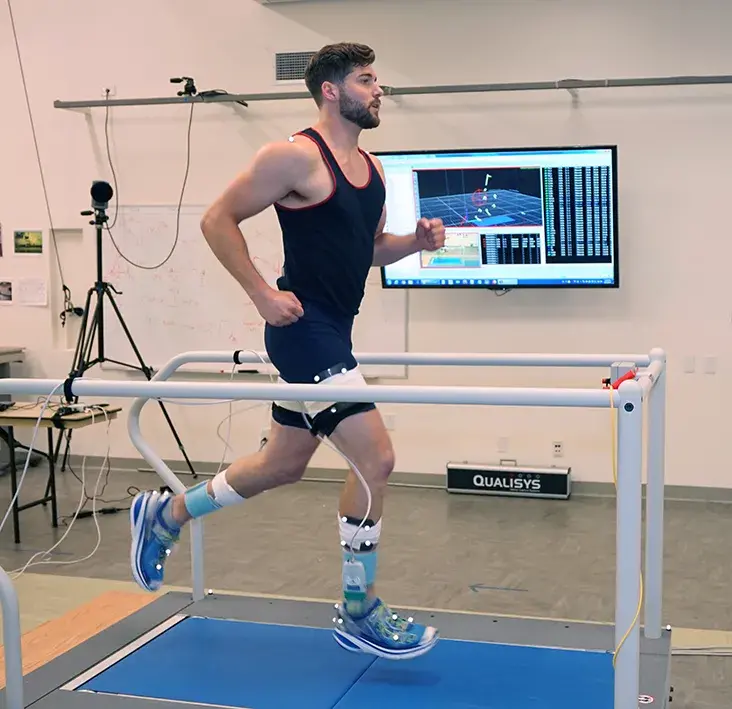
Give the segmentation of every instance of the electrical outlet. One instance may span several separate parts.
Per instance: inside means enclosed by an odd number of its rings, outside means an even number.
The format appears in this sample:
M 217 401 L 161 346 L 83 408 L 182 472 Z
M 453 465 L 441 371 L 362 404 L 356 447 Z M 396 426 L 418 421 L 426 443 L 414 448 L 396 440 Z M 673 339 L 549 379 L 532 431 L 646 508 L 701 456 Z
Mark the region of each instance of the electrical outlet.
M 113 97 L 116 95 L 116 86 L 107 86 L 101 88 L 101 94 L 102 98 Z
M 564 452 L 563 445 L 562 441 L 554 441 L 553 444 L 553 453 L 554 457 L 562 457 Z
M 383 418 L 386 429 L 391 431 L 395 429 L 396 422 L 396 418 L 395 414 L 391 413 L 383 413 Z

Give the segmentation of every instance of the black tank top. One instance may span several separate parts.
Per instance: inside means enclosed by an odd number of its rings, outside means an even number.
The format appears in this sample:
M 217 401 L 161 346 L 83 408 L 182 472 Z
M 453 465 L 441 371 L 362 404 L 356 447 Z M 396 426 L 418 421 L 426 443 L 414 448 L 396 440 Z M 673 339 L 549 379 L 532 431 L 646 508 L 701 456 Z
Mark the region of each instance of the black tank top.
M 337 313 L 352 317 L 357 314 L 364 295 L 366 280 L 373 261 L 375 235 L 385 202 L 385 186 L 375 166 L 368 155 L 359 149 L 369 168 L 369 178 L 364 186 L 354 186 L 341 170 L 333 154 L 320 134 L 311 127 L 298 133 L 312 139 L 319 148 L 333 180 L 333 189 L 329 197 L 316 205 L 300 208 L 290 208 L 274 204 L 282 231 L 284 252 L 284 265 L 282 277 L 278 281 L 279 289 L 292 291 L 300 300 L 316 302 Z

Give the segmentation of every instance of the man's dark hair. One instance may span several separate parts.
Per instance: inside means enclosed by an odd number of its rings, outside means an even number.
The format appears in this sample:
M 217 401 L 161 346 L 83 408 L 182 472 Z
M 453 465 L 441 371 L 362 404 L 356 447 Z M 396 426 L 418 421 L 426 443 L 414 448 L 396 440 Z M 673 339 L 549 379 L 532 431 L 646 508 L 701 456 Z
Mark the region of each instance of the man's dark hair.
M 340 85 L 355 68 L 369 66 L 375 62 L 375 53 L 373 49 L 366 45 L 355 43 L 338 43 L 323 47 L 311 58 L 305 73 L 305 82 L 308 89 L 318 106 L 322 106 L 322 84 L 327 81 Z

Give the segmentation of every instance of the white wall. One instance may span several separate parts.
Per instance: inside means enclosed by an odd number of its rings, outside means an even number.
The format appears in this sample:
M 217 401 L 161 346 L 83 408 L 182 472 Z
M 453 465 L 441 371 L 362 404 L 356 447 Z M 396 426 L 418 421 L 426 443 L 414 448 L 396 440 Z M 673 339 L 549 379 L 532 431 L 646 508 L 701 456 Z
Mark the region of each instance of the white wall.
M 32 0 L 14 4 L 16 25 L 54 227 L 85 230 L 83 237 L 59 236 L 59 247 L 66 281 L 79 305 L 94 277 L 94 233 L 78 213 L 88 207 L 92 179 L 112 179 L 105 153 L 104 108 L 85 112 L 53 109 L 54 99 L 98 98 L 102 86 L 115 85 L 118 97 L 172 95 L 171 76 L 194 75 L 199 89 L 220 88 L 241 93 L 274 91 L 273 56 L 276 51 L 313 50 L 328 42 L 354 38 L 376 47 L 381 82 L 394 85 L 517 81 L 726 73 L 732 59 L 728 33 L 732 15 L 730 3 L 555 1 L 392 0 L 309 2 L 263 6 L 252 0 L 128 2 L 112 4 Z M 409 345 L 413 351 L 644 352 L 657 345 L 669 352 L 668 433 L 668 482 L 678 485 L 730 486 L 723 412 L 730 383 L 729 350 L 732 309 L 727 294 L 731 248 L 726 220 L 732 159 L 732 88 L 709 87 L 584 90 L 576 107 L 564 91 L 414 97 L 385 102 L 382 127 L 363 136 L 368 149 L 606 143 L 619 145 L 621 265 L 622 288 L 611 292 L 513 292 L 499 299 L 485 292 L 415 293 L 410 296 Z M 384 407 L 397 413 L 395 435 L 399 471 L 442 473 L 446 460 L 496 460 L 498 437 L 509 437 L 508 455 L 527 463 L 551 463 L 551 441 L 562 440 L 577 480 L 610 481 L 610 416 L 607 411 L 402 407 Z M 59 328 L 60 288 L 52 254 L 37 260 L 13 258 L 9 237 L 13 229 L 48 228 L 49 224 L 9 18 L 6 8 L 0 10 L 0 74 L 2 81 L 0 217 L 6 237 L 0 275 L 42 275 L 52 279 L 49 308 L 0 308 L 0 343 L 28 347 L 30 376 L 62 377 L 69 370 L 76 330 Z M 197 106 L 192 133 L 192 161 L 185 202 L 209 203 L 264 141 L 284 136 L 315 119 L 310 101 L 257 102 L 241 113 L 226 106 Z M 123 203 L 176 203 L 183 178 L 188 110 L 182 106 L 116 108 L 111 111 L 110 136 L 120 198 Z M 601 371 L 414 369 L 407 383 L 600 386 Z M 214 432 L 227 407 L 170 408 L 190 458 L 218 461 L 223 449 Z M 261 409 L 235 417 L 232 445 L 239 454 L 253 449 L 267 412 Z M 151 405 L 143 417 L 144 430 L 163 457 L 181 457 L 157 408 Z M 74 453 L 103 453 L 106 439 L 98 429 L 75 437 Z M 113 427 L 112 456 L 135 456 L 122 422 Z M 699 365 L 704 357 L 717 357 L 716 374 L 705 374 Z M 340 467 L 341 461 L 326 450 L 315 462 Z M 684 374 L 682 363 L 687 356 L 697 357 L 697 371 Z M 116 376 L 96 369 L 93 376 Z

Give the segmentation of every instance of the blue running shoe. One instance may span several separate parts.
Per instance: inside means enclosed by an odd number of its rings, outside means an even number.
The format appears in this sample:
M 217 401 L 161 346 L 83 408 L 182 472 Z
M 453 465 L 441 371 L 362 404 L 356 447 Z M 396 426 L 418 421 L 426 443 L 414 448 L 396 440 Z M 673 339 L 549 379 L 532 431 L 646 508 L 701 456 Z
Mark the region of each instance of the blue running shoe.
M 146 491 L 138 494 L 133 500 L 130 511 L 132 540 L 131 547 L 131 566 L 134 579 L 144 590 L 157 591 L 163 584 L 164 564 L 174 545 L 178 542 L 180 529 L 172 529 L 164 521 L 161 513 L 165 506 L 172 502 L 172 495 L 168 492 Z
M 349 615 L 343 605 L 337 605 L 336 626 L 334 630 L 334 638 L 342 647 L 352 652 L 364 652 L 388 659 L 398 660 L 415 658 L 431 650 L 440 638 L 435 628 L 414 623 L 412 618 L 403 618 L 388 608 L 381 600 L 377 599 L 364 617 L 358 618 Z

